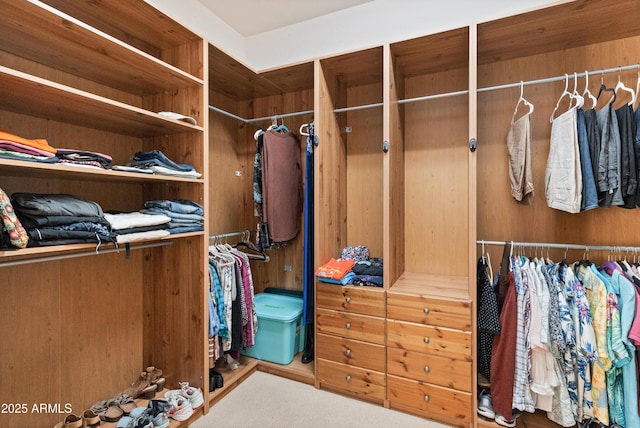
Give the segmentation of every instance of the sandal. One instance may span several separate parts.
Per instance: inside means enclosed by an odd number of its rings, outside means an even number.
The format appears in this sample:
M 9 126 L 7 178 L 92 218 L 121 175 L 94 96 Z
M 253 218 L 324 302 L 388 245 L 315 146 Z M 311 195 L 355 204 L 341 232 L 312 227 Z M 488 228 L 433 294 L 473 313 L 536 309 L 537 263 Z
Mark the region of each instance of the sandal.
M 126 394 L 122 393 L 112 399 L 118 406 L 123 412 L 125 416 L 128 416 L 132 410 L 136 408 L 137 406 L 132 397 Z
M 150 379 L 149 373 L 145 371 L 140 374 L 138 379 L 132 383 L 130 387 L 126 389 L 123 393 L 135 399 L 142 396 L 146 399 L 150 399 L 154 397 L 156 392 L 158 388 L 157 384 L 153 384 Z
M 81 426 L 88 428 L 95 428 L 100 426 L 101 425 L 101 421 L 98 415 L 94 414 L 96 413 L 90 409 L 86 409 L 88 410 L 85 410 L 82 416 L 83 425 Z
M 146 371 L 150 382 L 157 385 L 157 391 L 161 391 L 165 385 L 165 380 L 162 370 L 153 366 L 146 367 Z
M 123 410 L 119 407 L 118 403 L 113 400 L 109 400 L 106 404 L 106 409 L 103 413 L 99 415 L 101 420 L 108 422 L 116 422 L 122 418 L 124 414 Z

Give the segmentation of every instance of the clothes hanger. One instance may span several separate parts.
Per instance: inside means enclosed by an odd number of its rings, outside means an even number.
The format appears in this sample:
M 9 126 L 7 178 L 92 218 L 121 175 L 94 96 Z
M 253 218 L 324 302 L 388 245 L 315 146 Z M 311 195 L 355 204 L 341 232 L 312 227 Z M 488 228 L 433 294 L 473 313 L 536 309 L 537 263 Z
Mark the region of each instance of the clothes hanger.
M 604 83 L 604 71 L 601 76 L 601 85 L 597 96 L 596 98 L 598 101 L 602 93 L 603 92 L 612 92 L 613 94 L 612 98 L 609 100 L 608 104 L 612 104 L 615 101 L 616 97 L 616 93 L 614 89 L 606 87 Z
M 554 116 L 556 112 L 560 105 L 561 101 L 565 96 L 569 96 L 571 100 L 573 97 L 572 93 L 568 91 L 568 74 L 565 73 L 565 86 L 564 90 L 559 98 L 553 111 L 550 118 L 550 123 L 552 123 L 554 119 Z
M 288 127 L 284 124 L 284 118 L 281 118 L 282 122 L 281 125 L 277 126 L 275 129 L 276 132 L 283 132 L 290 133 L 290 131 Z
M 574 87 L 572 95 L 572 100 L 575 100 L 576 102 L 575 108 L 580 109 L 584 104 L 585 99 L 578 93 L 577 88 L 577 74 L 578 73 L 574 72 Z
M 631 95 L 631 100 L 628 104 L 628 105 L 633 106 L 635 103 L 636 93 L 633 89 L 626 87 L 622 81 L 621 80 L 621 70 L 620 68 L 618 75 L 618 81 L 614 89 L 615 94 L 617 95 L 619 90 L 622 90 L 630 93 Z
M 299 134 L 302 135 L 306 136 L 310 136 L 310 133 L 305 132 L 304 130 L 305 128 L 309 129 L 309 128 L 313 129 L 313 123 L 308 123 L 306 124 L 302 124 L 299 129 Z
M 588 71 L 585 70 L 585 89 L 582 95 L 585 99 L 588 98 L 592 101 L 592 104 L 590 109 L 594 109 L 596 106 L 598 99 L 590 92 L 589 87 L 589 76 Z M 639 73 L 639 85 L 640 83 L 640 71 Z
M 528 101 L 523 97 L 523 88 L 524 84 L 522 80 L 520 83 L 520 96 L 516 104 L 512 118 L 511 124 L 512 123 L 513 125 L 518 109 L 519 106 L 522 102 L 525 106 L 529 107 L 529 111 L 522 116 L 523 117 L 532 114 L 534 110 L 534 105 Z
M 250 241 L 250 231 L 244 231 L 242 237 L 241 241 L 234 245 L 233 248 L 240 252 L 240 248 L 245 248 L 256 253 L 249 253 L 245 251 L 241 251 L 250 259 L 259 260 L 269 262 L 270 260 L 269 256 L 259 249 L 254 243 Z

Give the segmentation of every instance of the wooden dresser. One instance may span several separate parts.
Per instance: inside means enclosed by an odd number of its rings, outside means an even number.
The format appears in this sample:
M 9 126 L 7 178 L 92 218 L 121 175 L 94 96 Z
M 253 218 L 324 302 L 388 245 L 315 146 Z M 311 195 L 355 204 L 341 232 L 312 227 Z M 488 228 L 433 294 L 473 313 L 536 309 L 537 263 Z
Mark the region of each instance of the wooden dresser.
M 456 426 L 472 426 L 474 407 L 472 401 L 472 362 L 471 303 L 467 301 L 427 296 L 401 280 L 387 294 L 387 342 L 388 398 L 390 407 Z
M 386 395 L 385 328 L 385 290 L 366 287 L 342 286 L 323 283 L 317 283 L 317 342 L 316 346 L 317 364 L 317 380 L 321 388 L 333 390 L 377 403 L 383 403 Z

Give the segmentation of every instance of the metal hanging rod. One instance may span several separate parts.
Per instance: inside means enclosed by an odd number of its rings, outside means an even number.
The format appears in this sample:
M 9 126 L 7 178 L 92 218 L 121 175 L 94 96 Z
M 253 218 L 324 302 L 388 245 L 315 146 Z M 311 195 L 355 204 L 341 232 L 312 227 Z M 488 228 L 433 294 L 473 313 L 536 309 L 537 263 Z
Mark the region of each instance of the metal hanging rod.
M 13 261 L 0 262 L 0 267 L 16 266 L 19 265 L 61 260 L 80 257 L 120 252 L 129 252 L 129 250 L 133 250 L 150 248 L 161 247 L 172 245 L 172 241 L 167 241 L 163 242 L 159 242 L 147 244 L 132 246 L 127 245 L 125 248 L 115 248 L 96 251 L 89 251 L 77 253 L 39 257 Z
M 261 122 L 267 120 L 272 120 L 275 118 L 282 118 L 291 117 L 309 114 L 313 114 L 315 110 L 306 110 L 308 111 L 304 111 L 282 114 L 280 114 L 272 116 L 266 116 L 257 118 L 249 119 L 248 118 L 247 122 Z
M 514 88 L 518 88 L 522 85 L 524 86 L 555 82 L 565 80 L 566 75 L 533 80 L 513 83 L 481 88 L 477 89 L 477 93 Z M 630 65 L 578 73 L 576 73 L 576 77 L 584 77 L 588 74 L 589 76 L 596 75 L 601 75 L 618 72 L 640 69 L 640 64 L 633 64 L 635 65 Z M 469 94 L 469 90 L 464 90 L 458 91 L 412 98 L 402 100 L 398 100 L 398 104 L 402 104 L 435 99 Z M 573 73 L 570 73 L 569 78 L 573 77 Z
M 257 122 L 261 122 L 267 120 L 274 120 L 272 119 L 291 117 L 309 114 L 313 114 L 315 110 L 310 110 L 290 113 L 267 116 L 249 119 L 244 118 L 211 105 L 208 105 L 209 109 L 243 122 L 248 124 Z
M 250 236 L 251 231 L 250 233 L 249 229 L 244 231 L 235 232 L 219 234 L 215 235 L 211 235 L 208 237 L 210 241 L 211 240 L 222 239 L 231 237 L 246 236 Z
M 359 110 L 378 107 L 382 107 L 384 103 L 372 103 L 374 104 L 370 104 L 357 106 L 342 108 L 340 108 L 334 109 L 334 113 L 339 113 L 357 110 Z
M 529 247 L 550 248 L 567 250 L 571 249 L 576 250 L 610 251 L 640 251 L 640 247 L 624 246 L 596 246 L 573 244 L 544 243 L 536 242 L 497 241 L 477 240 L 477 244 L 481 245 L 500 246 L 504 246 L 509 242 L 512 246 L 525 247 Z
M 469 90 L 461 90 L 463 91 L 458 91 L 446 93 L 418 97 L 401 100 L 397 100 L 398 104 L 403 104 L 434 99 L 450 97 L 454 96 L 465 95 L 469 93 Z

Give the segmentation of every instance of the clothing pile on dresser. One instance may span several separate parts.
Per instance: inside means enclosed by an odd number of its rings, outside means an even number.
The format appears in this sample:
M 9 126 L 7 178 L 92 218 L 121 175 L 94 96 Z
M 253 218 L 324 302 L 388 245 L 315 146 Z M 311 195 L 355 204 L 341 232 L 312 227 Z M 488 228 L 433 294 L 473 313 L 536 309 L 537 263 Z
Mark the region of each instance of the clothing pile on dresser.
M 319 267 L 316 271 L 316 278 L 322 282 L 343 285 L 370 286 L 375 287 L 383 287 L 383 259 L 370 257 L 368 247 L 361 245 L 343 248 L 340 259 L 333 258 Z

